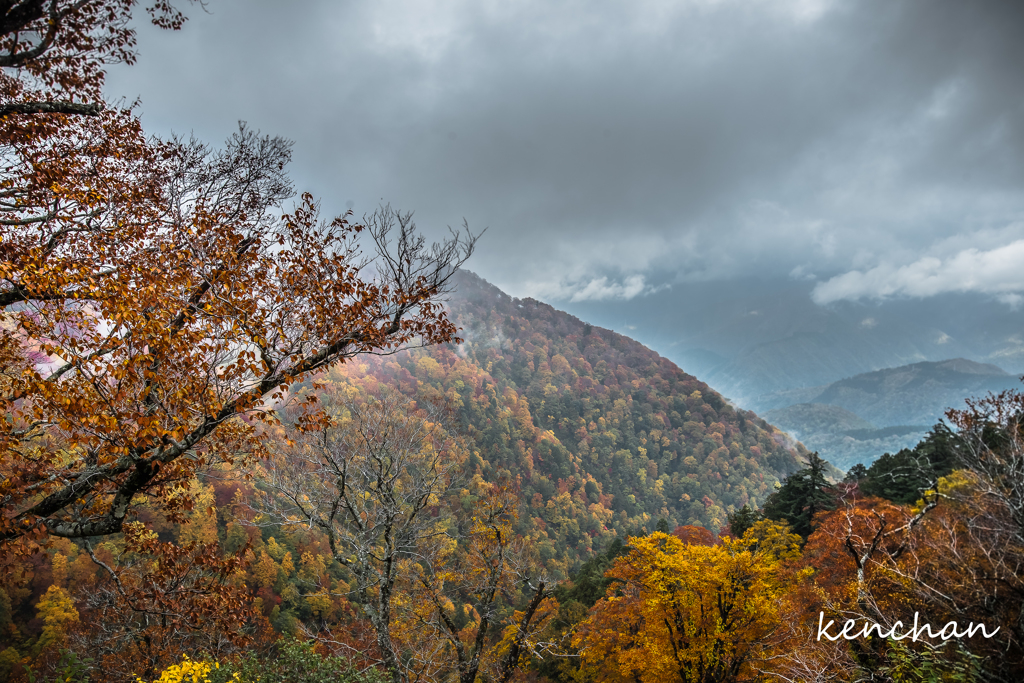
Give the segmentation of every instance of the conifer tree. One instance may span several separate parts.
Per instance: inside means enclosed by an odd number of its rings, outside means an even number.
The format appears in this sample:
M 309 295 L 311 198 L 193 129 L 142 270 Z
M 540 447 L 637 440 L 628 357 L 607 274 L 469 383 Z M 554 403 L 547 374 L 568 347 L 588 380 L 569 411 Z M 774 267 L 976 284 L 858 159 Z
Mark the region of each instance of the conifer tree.
M 754 524 L 762 519 L 762 515 L 748 505 L 744 505 L 741 509 L 729 514 L 727 518 L 730 533 L 737 538 L 742 538 L 747 529 L 751 528 Z
M 763 512 L 765 518 L 788 522 L 792 530 L 806 540 L 813 530 L 812 523 L 815 514 L 824 510 L 833 510 L 836 506 L 831 485 L 825 475 L 825 462 L 815 451 L 809 455 L 809 466 L 789 476 L 778 490 L 769 496 L 764 505 Z
M 923 491 L 935 488 L 938 479 L 952 472 L 958 461 L 958 455 L 963 449 L 962 439 L 944 424 L 939 422 L 914 449 L 902 449 L 895 454 L 886 453 L 880 457 L 865 471 L 863 479 L 860 483 L 860 490 L 866 494 L 880 497 L 898 503 L 909 504 L 921 499 Z

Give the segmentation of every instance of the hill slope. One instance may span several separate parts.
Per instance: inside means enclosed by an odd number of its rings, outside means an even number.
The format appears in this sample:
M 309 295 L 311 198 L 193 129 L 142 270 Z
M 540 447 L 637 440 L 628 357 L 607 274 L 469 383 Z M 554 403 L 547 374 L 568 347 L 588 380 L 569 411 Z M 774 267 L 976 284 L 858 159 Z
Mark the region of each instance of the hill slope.
M 735 410 L 708 386 L 644 346 L 620 334 L 594 327 L 538 301 L 513 299 L 471 273 L 460 273 L 450 307 L 452 319 L 462 328 L 462 345 L 429 348 L 347 364 L 335 372 L 357 381 L 384 381 L 411 395 L 449 397 L 475 450 L 470 465 L 480 477 L 491 480 L 503 475 L 518 476 L 530 511 L 522 517 L 519 531 L 531 539 L 545 561 L 570 564 L 616 537 L 654 526 L 663 517 L 671 524 L 700 524 L 715 530 L 725 522 L 726 513 L 745 504 L 760 505 L 779 479 L 798 468 L 806 451 L 751 412 Z
M 851 412 L 838 406 L 818 403 L 800 403 L 783 408 L 770 410 L 763 414 L 765 418 L 800 441 L 809 449 L 817 451 L 821 456 L 844 472 L 857 463 L 869 464 L 885 452 L 894 453 L 903 448 L 911 447 L 922 439 L 930 427 L 925 425 L 878 428 Z
M 961 408 L 965 398 L 1017 387 L 1020 383 L 1017 378 L 994 365 L 977 363 L 961 358 L 937 362 L 923 362 L 861 374 L 832 383 L 815 398 L 814 402 L 840 406 L 879 426 L 912 425 L 932 425 L 940 419 L 948 407 Z

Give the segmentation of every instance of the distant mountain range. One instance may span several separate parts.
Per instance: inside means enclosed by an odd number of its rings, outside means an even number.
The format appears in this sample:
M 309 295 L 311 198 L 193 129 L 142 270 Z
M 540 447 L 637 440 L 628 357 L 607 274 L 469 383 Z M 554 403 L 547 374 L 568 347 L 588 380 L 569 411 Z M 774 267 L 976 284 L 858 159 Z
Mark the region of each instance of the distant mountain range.
M 984 295 L 949 293 L 923 299 L 894 299 L 878 302 L 838 302 L 822 307 L 811 301 L 812 282 L 749 279 L 730 282 L 689 282 L 625 302 L 568 302 L 568 310 L 597 324 L 629 334 L 708 383 L 739 406 L 759 412 L 815 399 L 814 391 L 843 378 L 927 361 L 936 362 L 959 357 L 997 366 L 1013 375 L 1024 373 L 1024 306 L 1018 310 Z M 790 401 L 780 404 L 776 395 L 786 391 L 797 391 Z
M 938 362 L 923 362 L 861 374 L 822 386 L 783 391 L 761 397 L 760 404 L 767 408 L 764 417 L 844 471 L 857 462 L 869 463 L 884 453 L 915 445 L 934 424 L 941 420 L 947 408 L 964 408 L 964 399 L 1021 387 L 1019 379 L 996 366 L 959 358 Z
M 959 358 L 940 362 L 924 362 L 862 374 L 830 384 L 813 401 L 842 407 L 879 426 L 889 426 L 913 424 L 933 424 L 941 418 L 947 408 L 964 408 L 964 399 L 1021 386 L 1018 378 L 991 364 L 982 364 Z

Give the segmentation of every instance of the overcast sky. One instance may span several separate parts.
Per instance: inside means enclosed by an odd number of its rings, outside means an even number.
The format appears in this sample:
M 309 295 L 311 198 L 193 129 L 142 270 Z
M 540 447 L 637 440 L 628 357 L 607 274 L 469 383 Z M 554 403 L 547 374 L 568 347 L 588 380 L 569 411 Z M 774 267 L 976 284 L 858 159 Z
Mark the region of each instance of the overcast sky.
M 634 298 L 684 288 L 684 282 L 760 277 L 806 281 L 817 304 L 891 297 L 929 297 L 948 292 L 980 292 L 1016 308 L 1024 297 L 1024 3 L 923 0 L 656 0 L 600 1 L 376 0 L 332 1 L 210 0 L 207 12 L 189 6 L 190 20 L 179 34 L 139 26 L 139 63 L 111 69 L 108 96 L 140 97 L 144 124 L 153 134 L 192 133 L 213 143 L 225 139 L 242 119 L 261 131 L 295 140 L 292 173 L 299 187 L 320 196 L 327 212 L 371 212 L 381 200 L 415 212 L 419 226 L 433 230 L 468 221 L 473 230 L 489 229 L 468 267 L 515 296 L 535 296 L 553 304 Z

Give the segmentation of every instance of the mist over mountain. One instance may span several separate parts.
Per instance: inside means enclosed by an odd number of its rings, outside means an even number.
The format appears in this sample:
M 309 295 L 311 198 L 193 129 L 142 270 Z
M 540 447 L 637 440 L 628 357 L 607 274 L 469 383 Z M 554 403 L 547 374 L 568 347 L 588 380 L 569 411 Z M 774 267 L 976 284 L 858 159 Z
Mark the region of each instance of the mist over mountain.
M 838 406 L 819 403 L 799 403 L 787 407 L 770 410 L 764 413 L 767 419 L 841 470 L 846 471 L 856 463 L 868 465 L 885 453 L 895 453 L 905 448 L 911 448 L 925 437 L 930 427 L 923 425 L 905 425 L 881 428 Z
M 923 362 L 861 374 L 823 386 L 780 392 L 762 397 L 762 405 L 770 406 L 763 416 L 844 471 L 857 462 L 869 464 L 885 453 L 894 453 L 903 448 L 911 448 L 920 441 L 931 427 L 942 419 L 947 408 L 965 408 L 964 400 L 1020 387 L 1019 378 L 992 364 L 984 364 L 959 358 L 938 362 Z
M 928 425 L 937 422 L 948 408 L 964 408 L 964 398 L 1000 392 L 1021 385 L 1018 378 L 993 365 L 976 363 L 959 358 L 940 362 L 924 362 L 857 375 L 831 384 L 815 398 L 815 402 L 840 406 L 880 426 L 920 424 Z
M 878 302 L 837 302 L 823 306 L 812 301 L 813 282 L 749 279 L 743 281 L 687 283 L 626 302 L 581 302 L 565 304 L 569 312 L 635 337 L 710 384 L 740 407 L 761 411 L 813 400 L 823 386 L 858 374 L 922 362 L 963 358 L 993 364 L 1013 375 L 1024 373 L 1024 313 L 990 297 L 973 294 L 943 294 L 924 299 L 891 299 Z M 787 402 L 778 401 L 779 392 L 795 391 Z

